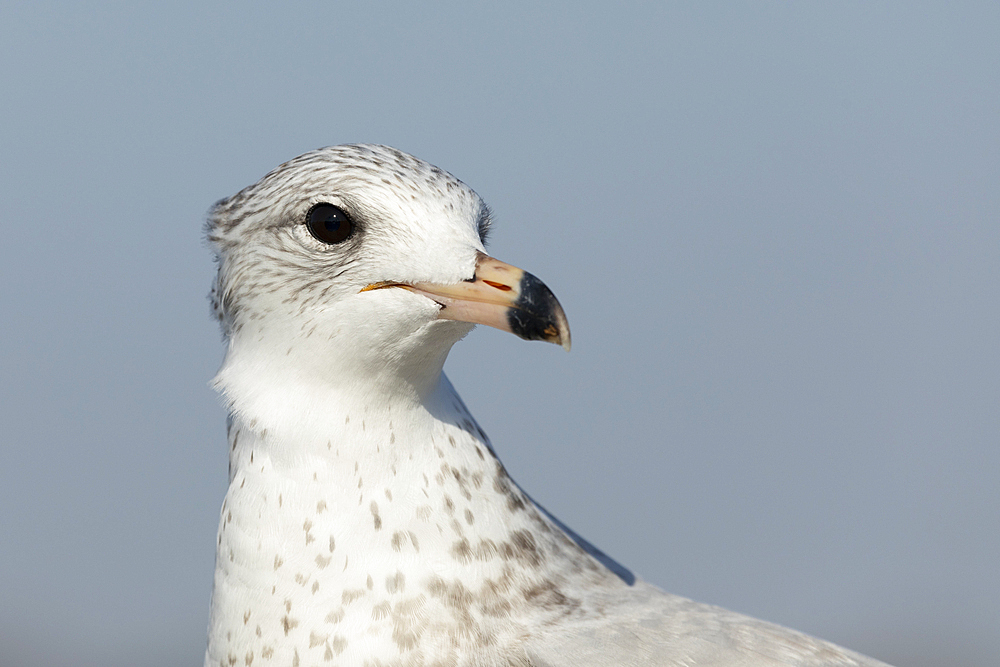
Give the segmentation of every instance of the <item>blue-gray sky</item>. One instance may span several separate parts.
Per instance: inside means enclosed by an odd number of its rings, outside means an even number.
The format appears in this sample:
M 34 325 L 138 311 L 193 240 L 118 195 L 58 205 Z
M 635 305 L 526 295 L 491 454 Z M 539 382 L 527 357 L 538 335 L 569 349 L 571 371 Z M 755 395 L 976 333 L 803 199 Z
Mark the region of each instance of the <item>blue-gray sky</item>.
M 802 629 L 905 667 L 993 665 L 1000 655 L 1000 9 L 992 2 L 680 3 L 497 3 L 69 3 L 13 1 L 0 7 L 0 189 L 2 312 L 0 530 L 0 665 L 13 667 L 201 664 L 219 510 L 226 482 L 224 413 L 208 386 L 223 349 L 205 299 L 213 269 L 201 228 L 207 208 L 291 157 L 318 146 L 357 141 L 388 143 L 452 171 L 495 208 L 492 254 L 540 275 L 561 298 L 574 332 L 573 353 L 482 328 L 457 345 L 445 368 L 521 485 L 552 512 L 641 575 L 670 591 Z

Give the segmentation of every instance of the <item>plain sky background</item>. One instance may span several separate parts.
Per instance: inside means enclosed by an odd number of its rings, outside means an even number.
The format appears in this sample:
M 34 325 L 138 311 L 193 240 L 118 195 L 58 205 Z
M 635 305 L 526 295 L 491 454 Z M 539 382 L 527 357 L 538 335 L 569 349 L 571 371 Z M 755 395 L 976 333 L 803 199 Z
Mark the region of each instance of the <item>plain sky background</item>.
M 573 352 L 481 328 L 456 346 L 445 368 L 518 482 L 552 513 L 645 578 L 668 590 L 807 631 L 904 667 L 987 667 L 1000 663 L 1000 9 L 996 2 L 458 3 L 7 2 L 0 6 L 0 346 L 0 665 L 6 667 L 200 666 L 204 648 L 218 514 L 226 483 L 225 416 L 208 384 L 224 352 L 206 298 L 214 267 L 201 230 L 206 209 L 292 157 L 319 146 L 358 141 L 392 144 L 452 172 L 479 192 L 497 213 L 491 253 L 540 276 L 559 296 L 573 328 Z

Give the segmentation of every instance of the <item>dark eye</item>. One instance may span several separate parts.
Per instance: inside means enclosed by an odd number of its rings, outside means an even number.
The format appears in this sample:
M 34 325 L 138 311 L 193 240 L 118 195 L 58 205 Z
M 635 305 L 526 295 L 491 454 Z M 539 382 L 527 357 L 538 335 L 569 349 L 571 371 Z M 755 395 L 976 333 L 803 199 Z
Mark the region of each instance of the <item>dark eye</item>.
M 338 207 L 327 203 L 320 203 L 313 206 L 306 215 L 306 224 L 313 237 L 327 244 L 337 244 L 342 242 L 350 236 L 353 230 L 353 224 L 345 212 Z

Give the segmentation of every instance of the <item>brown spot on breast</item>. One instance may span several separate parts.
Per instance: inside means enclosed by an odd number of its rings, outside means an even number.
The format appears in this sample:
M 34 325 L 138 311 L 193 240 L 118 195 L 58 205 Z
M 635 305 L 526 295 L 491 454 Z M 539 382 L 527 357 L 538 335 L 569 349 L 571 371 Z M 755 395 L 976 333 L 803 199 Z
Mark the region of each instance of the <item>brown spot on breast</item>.
M 367 593 L 366 589 L 351 589 L 347 590 L 344 590 L 342 594 L 342 604 L 347 605 L 362 597 Z
M 386 600 L 375 605 L 372 610 L 372 620 L 378 621 L 388 617 L 391 607 L 390 603 Z
M 431 594 L 438 598 L 448 606 L 453 609 L 463 611 L 467 610 L 473 600 L 473 595 L 464 585 L 461 581 L 456 580 L 449 584 L 439 577 L 436 577 L 428 583 L 428 589 Z
M 286 614 L 282 619 L 282 626 L 286 637 L 288 635 L 290 630 L 296 627 L 299 623 L 297 619 L 292 619 Z
M 496 618 L 505 617 L 510 615 L 512 608 L 512 604 L 506 595 L 509 589 L 509 585 L 498 585 L 496 581 L 488 580 L 481 588 L 480 595 L 479 609 L 484 615 Z
M 472 557 L 472 551 L 468 539 L 463 538 L 454 542 L 451 551 L 452 557 L 462 563 L 468 563 Z
M 391 594 L 404 591 L 405 585 L 405 577 L 402 572 L 398 571 L 393 575 L 387 576 L 385 585 L 387 592 Z
M 521 563 L 535 567 L 541 566 L 542 558 L 542 554 L 537 548 L 533 535 L 527 531 L 521 530 L 511 534 L 510 541 L 500 544 L 500 552 L 504 559 L 514 559 Z
M 571 599 L 564 595 L 553 581 L 546 580 L 524 591 L 524 598 L 528 603 L 542 608 L 551 610 L 556 608 L 565 607 L 568 611 L 579 607 L 579 601 Z
M 498 462 L 498 468 L 493 487 L 497 493 L 507 496 L 508 500 L 508 509 L 515 511 L 524 509 L 525 505 L 524 500 L 519 491 L 513 488 L 509 478 L 502 466 Z
M 418 614 L 425 601 L 424 595 L 420 595 L 416 598 L 398 603 L 394 609 L 392 638 L 401 651 L 411 650 L 417 646 L 419 637 L 423 630 L 424 624 L 418 621 Z
M 477 560 L 484 561 L 488 561 L 496 558 L 499 552 L 497 545 L 492 539 L 480 539 L 474 551 Z
M 401 601 L 396 604 L 394 608 L 394 613 L 400 616 L 418 616 L 420 610 L 426 602 L 426 597 L 422 594 L 416 595 L 416 597 Z
M 394 623 L 392 638 L 399 648 L 401 652 L 414 649 L 417 645 L 419 637 L 419 633 L 412 628 L 412 622 L 407 619 Z

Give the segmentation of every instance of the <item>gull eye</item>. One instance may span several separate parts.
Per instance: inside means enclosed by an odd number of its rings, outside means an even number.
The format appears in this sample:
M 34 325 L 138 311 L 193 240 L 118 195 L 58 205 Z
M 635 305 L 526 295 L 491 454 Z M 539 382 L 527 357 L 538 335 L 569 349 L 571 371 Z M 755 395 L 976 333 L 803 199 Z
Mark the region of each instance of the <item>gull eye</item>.
M 311 234 L 321 242 L 331 245 L 341 243 L 349 237 L 353 230 L 353 224 L 345 212 L 339 207 L 326 203 L 320 203 L 313 206 L 306 215 L 306 224 Z

